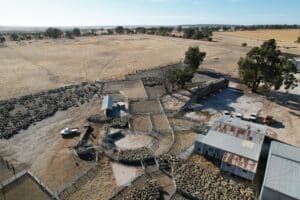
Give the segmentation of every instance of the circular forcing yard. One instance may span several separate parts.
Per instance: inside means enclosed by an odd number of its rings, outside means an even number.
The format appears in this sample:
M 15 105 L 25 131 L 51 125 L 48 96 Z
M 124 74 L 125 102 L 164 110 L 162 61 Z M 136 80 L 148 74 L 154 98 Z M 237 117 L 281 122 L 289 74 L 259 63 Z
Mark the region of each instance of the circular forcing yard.
M 153 138 L 149 136 L 145 135 L 126 135 L 125 137 L 120 140 L 116 142 L 116 145 L 119 149 L 124 150 L 132 149 L 136 149 L 144 147 L 149 146 L 152 144 L 153 140 Z

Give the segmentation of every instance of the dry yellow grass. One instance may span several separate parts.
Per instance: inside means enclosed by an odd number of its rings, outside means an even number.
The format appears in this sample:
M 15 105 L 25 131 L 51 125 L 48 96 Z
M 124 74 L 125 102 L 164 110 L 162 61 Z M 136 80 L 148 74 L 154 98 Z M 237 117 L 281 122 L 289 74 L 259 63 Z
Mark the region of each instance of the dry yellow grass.
M 140 69 L 144 69 L 177 62 L 182 60 L 185 52 L 189 46 L 200 46 L 200 49 L 208 53 L 207 58 L 208 61 L 216 56 L 226 56 L 226 60 L 222 63 L 222 68 L 227 67 L 231 69 L 233 65 L 243 52 L 238 49 L 237 51 L 231 47 L 216 43 L 176 38 L 142 35 L 129 36 L 128 34 L 123 36 L 111 36 L 83 37 L 72 40 L 65 39 L 55 40 L 47 40 L 18 43 L 12 42 L 8 42 L 6 47 L 0 48 L 0 85 L 1 89 L 0 94 L 1 99 L 22 95 L 84 81 L 91 81 L 105 79 L 112 79 L 121 78 L 125 75 Z
M 92 81 L 104 79 L 118 79 L 123 78 L 126 74 L 131 73 L 139 69 L 145 69 L 177 62 L 183 60 L 184 54 L 189 46 L 199 46 L 201 50 L 207 52 L 207 56 L 202 66 L 213 69 L 224 73 L 237 74 L 237 63 L 239 58 L 247 53 L 252 46 L 258 46 L 263 42 L 259 39 L 254 39 L 256 32 L 252 31 L 253 36 L 248 37 L 246 32 L 220 32 L 214 33 L 214 42 L 191 40 L 177 38 L 143 35 L 104 36 L 90 37 L 81 37 L 74 40 L 63 39 L 57 40 L 45 40 L 19 43 L 11 42 L 7 42 L 6 46 L 0 48 L 0 99 L 23 95 L 85 81 Z M 283 47 L 284 51 L 300 55 L 300 45 L 295 43 L 287 42 L 281 42 L 279 46 L 292 47 L 288 49 Z M 287 35 L 284 37 L 292 37 L 291 41 L 296 39 L 298 31 L 290 31 L 292 36 Z M 271 31 L 267 32 L 273 38 L 281 33 L 275 31 L 273 36 Z M 242 42 L 247 42 L 250 47 L 241 47 Z
M 287 30 L 265 30 L 245 31 L 227 32 L 224 34 L 237 37 L 243 37 L 253 39 L 263 40 L 267 40 L 273 38 L 277 40 L 279 42 L 289 42 L 294 43 L 300 35 L 300 29 L 291 29 Z
M 225 32 L 215 32 L 214 35 L 214 39 L 219 42 L 230 45 L 240 45 L 243 43 L 247 43 L 249 47 L 259 46 L 260 45 L 265 41 L 271 39 L 276 39 L 278 45 L 282 51 L 289 53 L 300 55 L 300 44 L 295 42 L 300 35 L 300 29 L 292 29 L 288 30 L 265 30 L 247 31 Z

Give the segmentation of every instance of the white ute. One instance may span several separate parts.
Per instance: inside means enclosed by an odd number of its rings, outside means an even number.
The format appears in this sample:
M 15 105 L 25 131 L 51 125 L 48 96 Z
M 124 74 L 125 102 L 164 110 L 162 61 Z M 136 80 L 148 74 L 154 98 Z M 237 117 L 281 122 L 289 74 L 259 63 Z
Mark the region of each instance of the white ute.
M 76 128 L 66 128 L 60 131 L 60 135 L 63 137 L 67 137 L 70 136 L 68 137 L 72 136 L 77 135 L 81 132 L 78 131 L 80 130 Z

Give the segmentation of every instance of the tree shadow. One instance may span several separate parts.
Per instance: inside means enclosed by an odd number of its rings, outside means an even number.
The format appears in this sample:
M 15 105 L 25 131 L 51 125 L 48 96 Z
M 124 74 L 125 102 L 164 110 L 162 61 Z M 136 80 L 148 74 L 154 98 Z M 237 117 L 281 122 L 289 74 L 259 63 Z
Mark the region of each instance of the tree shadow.
M 289 113 L 295 116 L 300 118 L 300 114 L 297 113 L 292 111 L 289 111 Z
M 238 101 L 236 100 L 238 99 L 244 95 L 243 91 L 238 89 L 229 87 L 230 88 L 225 89 L 219 93 L 213 94 L 205 98 L 203 98 L 196 102 L 199 103 L 191 108 L 195 111 L 212 110 L 214 110 L 218 112 L 222 112 L 225 110 L 232 112 L 234 112 L 235 108 L 229 105 Z
M 277 104 L 291 109 L 294 110 L 300 111 L 300 95 L 298 94 L 294 94 L 280 91 L 276 91 L 272 90 L 270 96 L 265 98 Z M 241 84 L 243 84 L 239 78 L 233 77 L 230 75 L 214 71 L 215 70 L 207 69 L 202 69 L 197 73 L 202 74 L 208 76 L 212 78 L 226 78 L 230 81 L 234 83 Z M 260 93 L 255 93 L 262 96 L 264 96 L 264 95 Z
M 273 119 L 272 124 L 270 126 L 274 128 L 279 129 L 285 128 L 285 125 L 281 122 L 275 119 Z
M 221 78 L 225 78 L 232 82 L 242 84 L 241 80 L 238 78 L 231 76 L 231 75 L 219 72 L 216 71 L 211 69 L 200 69 L 197 73 L 208 76 L 212 78 L 218 79 Z
M 288 92 L 276 91 L 272 91 L 270 95 L 270 97 L 268 97 L 269 100 L 278 104 L 285 107 L 289 108 L 293 110 L 300 111 L 300 95 L 296 94 L 286 93 Z

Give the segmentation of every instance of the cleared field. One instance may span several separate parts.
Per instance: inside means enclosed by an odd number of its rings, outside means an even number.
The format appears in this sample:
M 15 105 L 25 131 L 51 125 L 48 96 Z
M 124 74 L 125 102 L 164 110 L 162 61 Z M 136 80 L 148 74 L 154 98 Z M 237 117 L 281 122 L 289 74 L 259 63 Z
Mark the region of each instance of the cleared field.
M 61 86 L 86 81 L 90 81 L 106 79 L 116 79 L 123 78 L 126 74 L 134 72 L 140 69 L 145 69 L 163 65 L 170 63 L 175 63 L 182 60 L 185 52 L 189 46 L 200 46 L 200 50 L 208 52 L 206 68 L 211 66 L 210 61 L 217 57 L 227 57 L 216 67 L 231 69 L 241 55 L 245 53 L 245 49 L 240 47 L 234 48 L 230 46 L 212 42 L 181 39 L 177 38 L 142 35 L 135 35 L 133 36 L 125 35 L 123 36 L 109 36 L 83 37 L 72 40 L 63 39 L 57 40 L 47 40 L 17 43 L 13 42 L 7 42 L 6 47 L 0 47 L 0 85 L 1 89 L 0 94 L 1 99 L 18 96 Z
M 91 81 L 105 79 L 118 79 L 123 78 L 126 74 L 134 72 L 137 70 L 150 68 L 176 62 L 183 60 L 184 53 L 189 46 L 199 46 L 201 50 L 207 52 L 207 56 L 203 66 L 209 68 L 217 70 L 224 73 L 236 74 L 237 70 L 237 62 L 239 58 L 249 51 L 250 47 L 259 45 L 266 39 L 275 38 L 279 40 L 279 44 L 284 51 L 300 55 L 300 44 L 293 43 L 299 35 L 299 30 L 266 30 L 262 31 L 222 32 L 214 32 L 214 42 L 191 40 L 177 38 L 143 35 L 104 36 L 88 37 L 81 37 L 74 40 L 63 39 L 57 40 L 46 40 L 16 43 L 8 41 L 5 46 L 0 48 L 0 99 L 17 96 L 84 81 Z M 242 42 L 247 42 L 249 47 L 241 47 Z
M 277 40 L 279 42 L 289 42 L 294 43 L 300 35 L 300 29 L 293 29 L 289 30 L 265 30 L 245 31 L 240 31 L 230 32 L 226 32 L 225 35 L 229 35 L 237 37 L 241 37 L 254 39 L 263 40 L 267 40 L 273 38 Z
M 201 50 L 207 52 L 207 56 L 203 65 L 204 67 L 214 69 L 220 72 L 232 74 L 237 74 L 237 63 L 239 58 L 249 51 L 250 47 L 260 45 L 263 39 L 275 38 L 279 40 L 279 44 L 285 52 L 293 53 L 300 55 L 300 44 L 293 43 L 299 35 L 299 30 L 285 30 L 279 31 L 273 30 L 267 31 L 219 32 L 214 33 L 214 42 L 191 40 L 177 38 L 143 35 L 104 36 L 88 37 L 81 37 L 74 40 L 63 39 L 57 40 L 46 40 L 16 43 L 8 41 L 5 46 L 0 48 L 0 99 L 17 96 L 85 81 L 92 81 L 106 79 L 118 79 L 123 78 L 126 74 L 134 72 L 141 69 L 146 69 L 177 62 L 183 60 L 184 53 L 189 46 L 199 46 Z M 247 42 L 249 47 L 241 47 L 242 42 Z
M 242 43 L 247 43 L 248 47 L 252 47 L 261 45 L 264 41 L 271 39 L 276 39 L 277 43 L 282 51 L 289 53 L 300 55 L 300 44 L 295 43 L 295 42 L 300 35 L 300 29 L 293 29 L 291 30 L 264 30 L 246 31 L 224 32 L 215 32 L 214 35 L 214 39 L 219 42 L 230 45 L 240 45 L 240 47 Z

